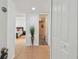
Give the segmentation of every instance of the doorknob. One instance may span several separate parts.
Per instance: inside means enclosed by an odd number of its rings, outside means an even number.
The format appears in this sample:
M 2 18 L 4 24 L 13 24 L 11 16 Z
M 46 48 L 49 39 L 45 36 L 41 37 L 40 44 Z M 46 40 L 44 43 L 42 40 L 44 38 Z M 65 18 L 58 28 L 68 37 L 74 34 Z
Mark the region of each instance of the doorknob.
M 5 7 L 3 7 L 1 8 L 3 12 L 7 12 L 7 8 Z

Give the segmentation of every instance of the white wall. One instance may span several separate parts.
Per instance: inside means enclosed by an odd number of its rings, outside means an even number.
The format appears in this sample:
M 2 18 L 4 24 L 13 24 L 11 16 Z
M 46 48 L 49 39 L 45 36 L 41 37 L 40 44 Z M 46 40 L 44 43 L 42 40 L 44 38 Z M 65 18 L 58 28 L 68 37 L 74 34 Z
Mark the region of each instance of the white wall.
M 14 55 L 14 50 L 15 36 L 15 19 L 14 14 L 15 16 L 14 12 L 14 8 L 15 9 L 12 1 L 10 0 L 0 0 L 0 8 L 3 7 L 6 7 L 7 8 L 7 12 L 5 13 L 1 11 L 3 10 L 0 9 L 0 50 L 1 52 L 1 48 L 5 47 L 8 48 L 8 59 L 14 59 L 12 58 Z M 8 2 L 8 3 L 7 4 L 7 2 Z
M 16 17 L 16 27 L 23 27 L 25 31 L 26 29 L 26 17 Z
M 14 1 L 9 0 L 7 1 L 8 3 L 8 12 L 7 25 L 7 30 L 6 28 L 7 32 L 7 39 L 6 37 L 7 41 L 8 54 L 8 59 L 13 59 L 15 55 L 15 41 L 16 37 L 15 32 L 15 28 L 16 24 L 15 26 L 16 22 L 16 20 L 15 22 L 16 18 L 15 15 L 16 17 L 15 10 L 15 6 L 13 2 Z
M 39 45 L 39 18 L 38 14 L 27 14 L 26 17 L 26 46 L 30 46 L 31 44 L 31 38 L 30 31 L 30 27 L 33 26 L 35 27 L 35 32 L 34 45 L 37 46 Z
M 7 47 L 7 29 L 6 31 L 7 27 L 7 13 L 8 12 L 4 13 L 1 8 L 4 7 L 8 8 L 7 7 L 7 2 L 6 4 L 7 0 L 0 0 L 0 52 L 3 47 Z M 0 54 L 1 56 L 1 52 Z

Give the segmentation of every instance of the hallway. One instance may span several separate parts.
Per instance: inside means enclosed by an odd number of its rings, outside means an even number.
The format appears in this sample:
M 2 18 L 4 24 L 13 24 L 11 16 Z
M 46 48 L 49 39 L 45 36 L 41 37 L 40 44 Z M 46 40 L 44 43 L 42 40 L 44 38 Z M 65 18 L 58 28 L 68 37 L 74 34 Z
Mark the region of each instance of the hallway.
M 33 46 L 35 47 L 25 47 L 24 45 L 24 41 L 25 37 L 23 36 L 19 38 L 18 38 L 16 42 L 17 44 L 16 43 L 16 47 L 15 51 L 16 49 L 15 54 L 15 58 L 13 59 L 50 59 L 50 55 L 48 46 L 46 45 L 40 45 L 39 47 Z

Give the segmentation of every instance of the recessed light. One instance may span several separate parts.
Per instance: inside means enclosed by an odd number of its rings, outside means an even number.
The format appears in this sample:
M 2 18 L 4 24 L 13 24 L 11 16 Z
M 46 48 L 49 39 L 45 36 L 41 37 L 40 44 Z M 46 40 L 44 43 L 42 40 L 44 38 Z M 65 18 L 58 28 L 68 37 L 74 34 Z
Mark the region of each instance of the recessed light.
M 36 8 L 34 7 L 32 8 L 33 12 Z

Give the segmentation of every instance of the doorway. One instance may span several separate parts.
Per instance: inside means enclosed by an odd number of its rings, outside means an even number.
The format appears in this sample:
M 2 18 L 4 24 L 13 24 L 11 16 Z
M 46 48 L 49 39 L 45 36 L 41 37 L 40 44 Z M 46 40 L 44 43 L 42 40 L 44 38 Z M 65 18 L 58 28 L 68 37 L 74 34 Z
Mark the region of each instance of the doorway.
M 48 40 L 47 31 L 47 23 L 48 25 L 47 19 L 48 21 L 47 16 L 48 18 L 47 14 L 43 14 L 39 16 L 39 20 L 40 18 L 39 23 L 39 45 L 48 45 L 48 41 L 47 43 Z
M 23 23 L 23 15 L 25 17 L 25 21 L 24 21 L 26 24 L 24 26 L 26 27 L 25 30 L 22 28 L 23 26 L 17 26 L 17 31 L 22 30 L 23 31 L 24 30 L 25 31 L 25 35 L 23 36 L 24 35 L 20 35 L 19 39 L 16 40 L 20 41 L 19 42 L 19 43 L 16 47 L 15 55 L 15 59 L 50 59 L 50 52 L 51 46 L 50 48 L 49 41 L 50 39 L 47 37 L 49 36 L 48 31 L 49 33 L 48 28 L 48 20 L 51 20 L 49 19 L 48 19 L 48 15 L 50 15 L 50 1 L 46 0 L 48 1 L 44 0 L 45 1 L 39 0 L 40 1 L 33 0 L 35 1 L 29 0 L 30 1 L 24 0 L 19 0 L 21 1 L 17 0 L 15 1 L 15 5 L 18 9 L 17 10 L 17 16 L 15 16 L 21 18 L 19 19 L 21 24 L 21 25 L 25 24 Z M 18 38 L 17 35 L 19 34 L 16 34 L 16 37 Z M 42 4 L 47 4 L 45 5 Z
M 15 49 L 15 58 L 17 59 L 17 56 L 21 54 L 20 53 L 24 47 L 25 45 L 26 33 L 26 21 L 25 23 L 26 20 L 24 16 L 17 16 L 16 19 L 16 42 L 15 46 L 16 44 Z

